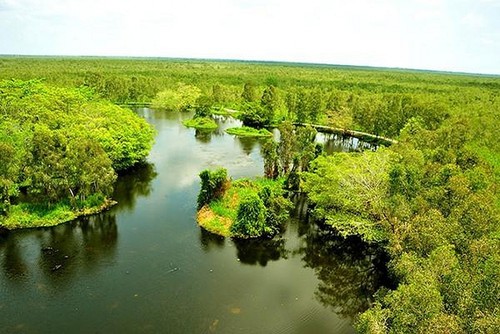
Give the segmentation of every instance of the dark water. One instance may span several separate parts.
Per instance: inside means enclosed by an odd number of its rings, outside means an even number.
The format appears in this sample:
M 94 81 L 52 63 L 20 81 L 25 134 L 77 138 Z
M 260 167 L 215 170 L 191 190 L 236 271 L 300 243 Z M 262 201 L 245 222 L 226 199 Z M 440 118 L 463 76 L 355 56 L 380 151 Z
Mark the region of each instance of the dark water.
M 303 210 L 298 209 L 284 234 L 271 240 L 234 241 L 209 234 L 198 227 L 195 222 L 196 198 L 199 188 L 198 173 L 206 167 L 225 166 L 233 177 L 261 175 L 263 169 L 257 140 L 240 140 L 219 131 L 209 135 L 184 128 L 179 120 L 189 115 L 167 114 L 144 109 L 139 111 L 158 131 L 155 145 L 149 158 L 149 163 L 119 178 L 115 195 L 120 204 L 107 213 L 55 227 L 11 232 L 0 237 L 0 333 L 353 333 L 352 318 L 367 307 L 368 298 L 382 282 L 384 273 L 377 268 L 383 267 L 375 251 L 356 241 L 341 241 L 328 228 L 306 223 Z M 233 124 L 221 121 L 221 129 Z

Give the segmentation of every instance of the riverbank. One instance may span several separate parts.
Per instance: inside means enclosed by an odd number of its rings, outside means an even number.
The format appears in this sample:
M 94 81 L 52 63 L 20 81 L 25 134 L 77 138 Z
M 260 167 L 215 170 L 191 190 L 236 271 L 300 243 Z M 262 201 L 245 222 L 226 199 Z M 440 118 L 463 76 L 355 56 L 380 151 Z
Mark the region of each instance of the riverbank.
M 108 210 L 119 202 L 106 198 L 100 203 L 87 207 L 76 210 L 71 207 L 68 202 L 61 202 L 48 207 L 46 204 L 40 204 L 22 203 L 10 206 L 8 215 L 0 219 L 0 229 L 4 229 L 11 230 L 27 228 L 47 227 L 54 226 L 72 221 L 78 218 L 94 215 Z

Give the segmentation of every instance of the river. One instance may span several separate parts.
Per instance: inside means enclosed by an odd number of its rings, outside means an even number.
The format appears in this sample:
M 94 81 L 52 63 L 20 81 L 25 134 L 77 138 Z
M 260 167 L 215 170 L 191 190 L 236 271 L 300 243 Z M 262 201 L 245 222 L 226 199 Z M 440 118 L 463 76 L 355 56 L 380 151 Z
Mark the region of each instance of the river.
M 120 203 L 109 212 L 54 227 L 13 231 L 0 236 L 0 333 L 316 333 L 354 333 L 353 319 L 357 313 L 366 309 L 371 295 L 385 281 L 384 264 L 377 251 L 355 240 L 346 241 L 338 238 L 326 227 L 307 222 L 303 212 L 296 212 L 282 235 L 270 240 L 237 241 L 212 235 L 198 227 L 195 220 L 197 195 L 199 190 L 198 173 L 206 168 L 225 167 L 233 178 L 262 175 L 263 167 L 259 141 L 254 139 L 238 139 L 224 133 L 223 129 L 233 125 L 235 121 L 218 118 L 220 128 L 209 136 L 184 127 L 180 122 L 190 114 L 164 113 L 148 109 L 141 109 L 137 112 L 157 129 L 156 141 L 146 164 L 118 177 L 114 198 Z M 337 138 L 323 138 L 332 151 L 355 149 L 351 140 L 344 148 Z

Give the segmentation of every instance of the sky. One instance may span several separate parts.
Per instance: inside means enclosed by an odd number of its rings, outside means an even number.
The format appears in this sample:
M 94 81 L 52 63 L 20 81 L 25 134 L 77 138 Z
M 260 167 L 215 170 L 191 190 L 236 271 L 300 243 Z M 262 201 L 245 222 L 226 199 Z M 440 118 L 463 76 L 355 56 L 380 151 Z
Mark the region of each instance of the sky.
M 305 1 L 285 0 L 0 0 L 0 54 L 49 55 L 140 56 L 283 61 L 406 68 L 493 74 L 500 74 L 500 0 L 309 0 Z

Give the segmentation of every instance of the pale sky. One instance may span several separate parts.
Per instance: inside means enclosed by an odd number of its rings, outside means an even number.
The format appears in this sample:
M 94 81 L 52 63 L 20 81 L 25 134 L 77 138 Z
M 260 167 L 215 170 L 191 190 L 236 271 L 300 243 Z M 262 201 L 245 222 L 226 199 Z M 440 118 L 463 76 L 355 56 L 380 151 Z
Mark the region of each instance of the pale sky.
M 410 68 L 500 74 L 500 0 L 310 0 L 304 1 L 282 0 L 0 0 L 0 54 L 52 55 L 144 56 L 286 61 Z

